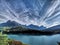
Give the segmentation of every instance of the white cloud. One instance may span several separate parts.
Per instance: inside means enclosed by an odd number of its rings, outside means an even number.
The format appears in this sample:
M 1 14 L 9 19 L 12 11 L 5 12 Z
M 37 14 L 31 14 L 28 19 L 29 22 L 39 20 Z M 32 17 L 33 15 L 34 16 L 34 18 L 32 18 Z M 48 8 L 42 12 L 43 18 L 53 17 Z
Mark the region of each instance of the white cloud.
M 0 3 L 0 7 L 2 10 L 0 10 L 0 16 L 2 16 L 5 17 L 5 19 L 0 18 L 0 23 L 2 23 L 2 22 L 6 22 L 7 20 L 15 21 L 17 22 L 24 25 L 30 25 L 30 24 L 33 24 L 33 25 L 38 25 L 38 26 L 41 26 L 42 25 L 46 27 L 49 28 L 49 27 L 52 27 L 52 26 L 59 25 L 60 23 L 59 23 L 60 22 L 59 19 L 60 19 L 60 17 L 57 17 L 58 16 L 60 15 L 60 11 L 58 12 L 54 16 L 52 15 L 57 9 L 60 10 L 59 8 L 57 8 L 59 4 L 60 5 L 60 3 L 59 0 L 54 1 L 54 3 L 50 5 L 50 7 L 49 8 L 47 8 L 46 13 L 44 15 L 42 14 L 43 16 L 41 17 L 39 13 L 40 13 L 38 7 L 36 7 L 36 5 L 34 5 L 36 8 L 33 9 L 30 9 L 30 8 L 26 8 L 26 5 L 23 2 L 21 4 L 22 5 L 22 9 L 23 9 L 20 13 L 18 13 L 15 10 L 12 10 L 13 8 L 10 7 L 10 3 L 7 3 L 6 1 L 1 0 L 2 2 Z M 46 18 L 46 17 L 49 17 L 49 18 Z M 38 17 L 40 17 L 39 19 Z M 56 17 L 55 19 L 54 17 Z M 41 10 L 42 11 L 43 9 Z M 3 9 L 5 9 L 3 10 Z M 32 10 L 34 10 L 32 11 Z M 33 16 L 31 17 L 31 16 Z M 42 7 L 41 7 L 42 8 Z M 51 16 L 51 17 L 50 17 Z M 46 19 L 45 18 L 46 18 Z M 45 20 L 44 20 L 45 19 Z M 52 19 L 52 20 L 51 20 Z M 58 19 L 58 20 L 57 20 Z

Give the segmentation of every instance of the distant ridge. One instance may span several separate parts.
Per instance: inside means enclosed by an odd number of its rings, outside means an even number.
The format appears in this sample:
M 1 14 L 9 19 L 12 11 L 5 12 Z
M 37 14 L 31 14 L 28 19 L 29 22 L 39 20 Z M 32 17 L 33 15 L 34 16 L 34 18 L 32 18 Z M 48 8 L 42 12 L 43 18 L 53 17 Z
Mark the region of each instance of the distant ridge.
M 19 26 L 21 24 L 16 23 L 18 22 L 8 20 L 7 22 L 0 24 L 0 27 L 7 27 L 7 26 L 9 27 L 12 26 L 10 27 L 15 26 Z
M 45 31 L 51 31 L 60 30 L 60 25 L 58 25 L 45 29 Z
M 22 25 L 14 21 L 12 21 L 8 20 L 7 22 L 3 23 L 0 24 L 0 27 L 12 27 L 17 26 L 21 26 L 31 29 L 39 30 L 43 30 L 47 28 L 43 26 L 41 26 L 39 28 L 39 26 L 31 24 L 32 25 L 25 26 L 27 25 Z
M 43 26 L 32 25 L 32 24 L 26 27 L 29 27 L 27 28 L 38 30 L 43 30 L 47 28 Z

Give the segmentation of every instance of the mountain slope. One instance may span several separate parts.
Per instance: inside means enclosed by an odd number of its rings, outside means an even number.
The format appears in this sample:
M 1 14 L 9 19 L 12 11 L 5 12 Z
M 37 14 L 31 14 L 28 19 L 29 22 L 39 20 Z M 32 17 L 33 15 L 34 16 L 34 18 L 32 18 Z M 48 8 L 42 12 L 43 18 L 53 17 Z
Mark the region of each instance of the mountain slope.
M 42 26 L 38 27 L 40 26 L 32 25 L 32 24 L 28 26 L 24 25 L 22 25 L 14 21 L 12 21 L 8 20 L 7 22 L 0 24 L 0 27 L 8 27 L 6 26 L 11 27 L 18 26 L 22 26 L 30 29 L 41 30 L 46 29 L 46 27 Z
M 45 31 L 56 31 L 60 30 L 60 25 L 56 25 L 56 26 L 51 27 L 44 30 Z
M 32 25 L 32 24 L 26 27 L 29 27 L 27 28 L 38 30 L 43 30 L 47 28 L 43 26 L 38 27 L 40 26 Z
M 14 21 L 9 21 L 11 20 L 8 21 L 4 23 L 0 24 L 0 27 L 8 27 L 6 26 L 10 27 L 11 25 L 11 27 L 13 26 L 17 26 L 21 25 Z

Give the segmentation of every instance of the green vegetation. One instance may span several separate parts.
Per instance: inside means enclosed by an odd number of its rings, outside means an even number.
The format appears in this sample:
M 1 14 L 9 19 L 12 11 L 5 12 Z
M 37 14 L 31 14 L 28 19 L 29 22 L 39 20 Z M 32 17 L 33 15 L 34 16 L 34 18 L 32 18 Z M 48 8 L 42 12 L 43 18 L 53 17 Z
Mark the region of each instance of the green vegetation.
M 3 31 L 13 30 L 16 31 L 20 30 L 21 31 L 27 30 L 28 29 L 24 26 L 16 26 L 14 27 L 0 27 L 0 30 Z
M 18 26 L 14 28 L 10 28 L 13 30 L 21 30 L 19 31 L 27 30 L 27 28 L 23 26 Z
M 0 31 L 0 45 L 8 45 L 8 39 L 6 34 L 2 34 Z
M 5 30 L 12 28 L 10 27 L 0 27 L 0 30 L 7 31 Z

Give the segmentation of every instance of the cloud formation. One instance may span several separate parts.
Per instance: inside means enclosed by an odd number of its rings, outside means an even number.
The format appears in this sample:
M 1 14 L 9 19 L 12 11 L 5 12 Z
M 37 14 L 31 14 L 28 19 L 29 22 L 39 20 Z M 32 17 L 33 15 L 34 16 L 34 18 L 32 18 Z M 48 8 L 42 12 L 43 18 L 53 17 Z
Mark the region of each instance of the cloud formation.
M 59 21 L 60 22 L 59 18 L 60 20 L 60 0 L 26 0 L 28 1 L 24 0 L 0 0 L 0 23 L 3 23 L 9 20 L 13 21 L 17 21 L 16 22 L 21 24 L 24 25 L 30 25 L 31 24 L 41 26 L 42 25 L 48 28 L 56 25 L 60 25 Z

